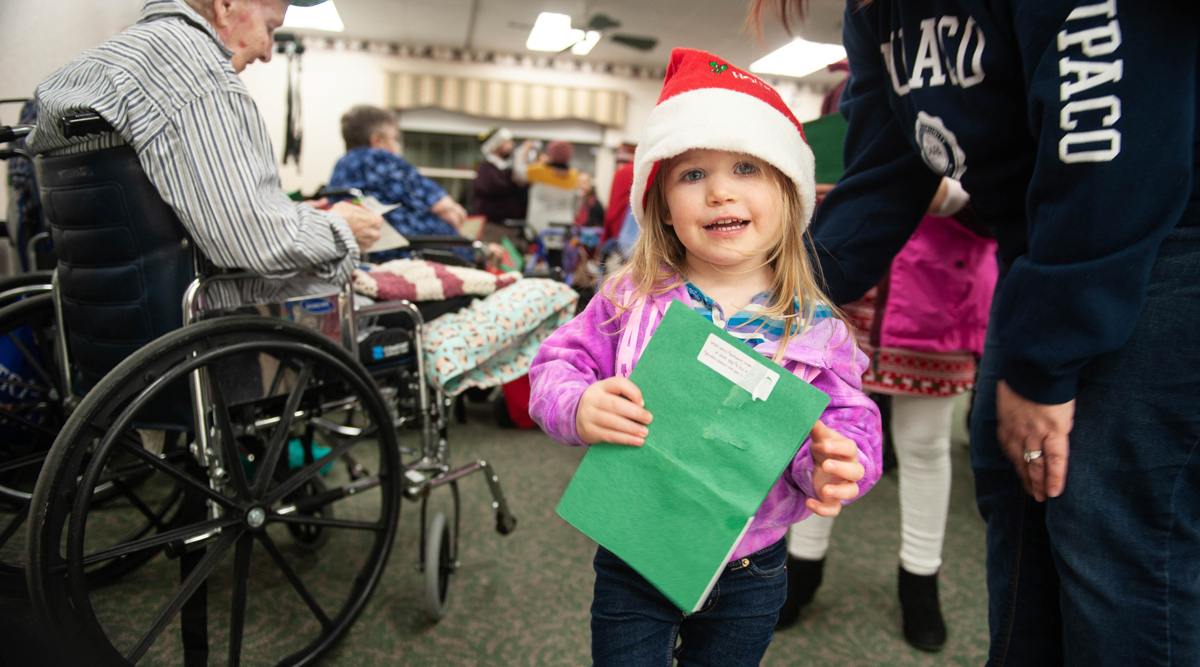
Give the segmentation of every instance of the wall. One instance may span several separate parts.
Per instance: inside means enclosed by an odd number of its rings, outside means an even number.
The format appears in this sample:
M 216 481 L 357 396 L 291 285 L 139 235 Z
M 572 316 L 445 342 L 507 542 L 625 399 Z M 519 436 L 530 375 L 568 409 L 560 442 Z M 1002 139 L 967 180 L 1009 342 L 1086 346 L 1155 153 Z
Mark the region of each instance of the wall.
M 662 85 L 658 81 L 600 74 L 557 71 L 528 67 L 472 63 L 441 62 L 360 51 L 313 48 L 302 55 L 301 96 L 304 117 L 301 168 L 290 165 L 280 171 L 284 189 L 311 192 L 328 178 L 334 163 L 345 152 L 339 129 L 339 117 L 354 104 L 386 105 L 389 72 L 411 72 L 625 91 L 628 95 L 627 124 L 621 129 L 605 128 L 581 121 L 506 123 L 520 135 L 600 144 L 597 161 L 599 191 L 606 195 L 613 167 L 612 149 L 626 141 L 637 141 L 642 122 L 656 101 Z M 250 65 L 242 76 L 263 114 L 279 154 L 286 129 L 287 58 L 278 55 L 270 63 Z M 400 114 L 404 129 L 474 134 L 498 122 L 434 110 L 413 110 Z
M 340 114 L 355 104 L 387 104 L 388 72 L 410 72 L 625 91 L 628 95 L 627 122 L 624 128 L 604 128 L 581 121 L 506 123 L 520 136 L 567 139 L 583 143 L 598 143 L 595 180 L 600 197 L 606 200 L 614 166 L 613 149 L 624 141 L 637 142 L 644 121 L 657 100 L 661 87 L 660 81 L 618 76 L 495 64 L 443 62 L 368 52 L 322 48 L 311 48 L 302 56 L 301 99 L 303 110 L 303 150 L 299 170 L 292 164 L 280 170 L 284 189 L 314 192 L 328 177 L 336 160 L 345 152 L 339 129 Z M 277 56 L 269 63 L 250 66 L 242 75 L 269 127 L 277 153 L 281 153 L 286 124 L 286 96 L 287 66 L 285 57 Z M 403 129 L 474 134 L 497 122 L 437 110 L 413 110 L 400 114 Z M 788 81 L 778 84 L 781 94 L 802 122 L 817 118 L 824 90 Z
M 544 131 L 546 139 L 555 136 L 582 142 L 598 141 L 596 184 L 602 198 L 606 198 L 613 168 L 612 149 L 624 141 L 637 142 L 643 122 L 661 91 L 659 81 L 618 76 L 509 65 L 445 62 L 360 51 L 312 48 L 302 58 L 301 86 L 304 123 L 302 163 L 280 169 L 284 189 L 310 192 L 326 181 L 337 158 L 344 152 L 338 122 L 342 113 L 355 104 L 386 105 L 388 72 L 417 72 L 625 91 L 628 95 L 627 126 L 614 130 L 580 122 L 514 124 L 521 133 L 533 137 Z M 0 56 L 0 98 L 30 96 L 37 82 L 82 51 L 96 45 L 135 21 L 144 0 L 104 0 L 104 11 L 96 11 L 96 0 L 0 0 L 0 23 L 5 29 Z M 281 156 L 285 129 L 287 61 L 278 54 L 271 62 L 251 65 L 241 74 L 269 128 L 277 156 Z M 413 130 L 473 132 L 493 122 L 423 109 L 403 114 L 402 125 Z M 803 121 L 815 117 L 823 91 L 788 82 L 780 86 L 781 92 Z M 0 125 L 16 122 L 17 105 L 0 105 Z M 0 211 L 6 210 L 6 188 L 0 188 Z M 0 178 L 7 176 L 0 162 Z
M 144 0 L 103 0 L 103 11 L 97 11 L 98 1 L 92 0 L 0 0 L 0 99 L 31 97 L 38 82 L 84 50 L 100 43 L 136 21 Z M 0 104 L 0 126 L 17 122 L 19 104 Z M 0 187 L 0 217 L 7 209 L 7 187 Z M 0 183 L 7 183 L 7 170 L 4 162 L 0 160 Z

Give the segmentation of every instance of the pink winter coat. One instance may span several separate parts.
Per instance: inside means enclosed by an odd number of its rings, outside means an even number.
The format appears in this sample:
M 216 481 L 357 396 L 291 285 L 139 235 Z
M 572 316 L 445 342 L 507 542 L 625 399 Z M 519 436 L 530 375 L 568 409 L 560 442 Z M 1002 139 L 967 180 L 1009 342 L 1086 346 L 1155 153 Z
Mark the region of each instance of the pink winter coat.
M 575 415 L 582 393 L 594 382 L 616 376 L 628 377 L 673 298 L 691 305 L 685 286 L 650 297 L 640 307 L 619 312 L 608 296 L 608 286 L 595 296 L 584 311 L 552 334 L 539 348 L 530 369 L 531 392 L 529 414 L 552 438 L 569 445 L 583 445 L 576 430 Z M 879 413 L 874 403 L 861 391 L 861 378 L 868 358 L 854 347 L 848 328 L 839 319 L 821 319 L 802 335 L 790 338 L 781 366 L 828 394 L 832 400 L 820 418 L 825 425 L 856 442 L 865 474 L 858 484 L 860 496 L 877 482 L 881 473 L 881 430 Z M 796 456 L 762 503 L 749 530 L 733 552 L 732 562 L 781 540 L 789 525 L 805 518 L 811 513 L 805 505 L 806 497 L 813 497 L 811 439 L 806 440 Z M 753 348 L 765 357 L 774 355 L 778 342 L 763 342 Z M 619 295 L 631 288 L 627 282 L 616 287 Z
M 997 279 L 996 241 L 978 236 L 954 219 L 927 215 L 893 262 L 888 279 L 878 288 L 883 312 L 877 313 L 871 339 L 876 346 L 931 352 L 969 351 L 981 356 L 992 297 Z

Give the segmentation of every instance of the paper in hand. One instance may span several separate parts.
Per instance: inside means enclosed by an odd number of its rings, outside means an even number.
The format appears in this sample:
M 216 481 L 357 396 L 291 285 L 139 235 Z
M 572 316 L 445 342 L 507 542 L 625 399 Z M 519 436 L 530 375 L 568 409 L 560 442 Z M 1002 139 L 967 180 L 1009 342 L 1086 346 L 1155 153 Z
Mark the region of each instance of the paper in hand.
M 385 221 L 380 230 L 380 239 L 367 250 L 367 254 L 408 247 L 410 242 Z M 385 205 L 373 196 L 367 196 L 360 199 L 358 204 L 382 216 L 400 206 L 400 204 Z

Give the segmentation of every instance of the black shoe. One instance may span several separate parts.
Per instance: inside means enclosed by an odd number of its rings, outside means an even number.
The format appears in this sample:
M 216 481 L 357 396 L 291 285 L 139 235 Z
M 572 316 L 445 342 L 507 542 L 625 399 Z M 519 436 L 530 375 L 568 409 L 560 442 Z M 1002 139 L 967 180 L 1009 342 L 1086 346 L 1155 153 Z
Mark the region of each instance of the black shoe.
M 882 431 L 882 472 L 887 473 L 898 468 L 898 463 L 891 435 L 891 416 L 892 396 L 883 394 L 867 394 L 875 402 L 880 411 Z
M 801 609 L 812 601 L 818 588 L 822 582 L 825 559 L 815 560 L 803 560 L 795 558 L 789 554 L 787 558 L 787 596 L 776 623 L 776 629 L 783 629 L 794 625 L 799 618 Z
M 902 609 L 904 638 L 914 647 L 924 651 L 933 652 L 941 651 L 946 641 L 946 630 L 938 599 L 937 573 L 926 576 L 916 575 L 908 572 L 901 566 L 899 570 L 899 580 L 898 591 Z

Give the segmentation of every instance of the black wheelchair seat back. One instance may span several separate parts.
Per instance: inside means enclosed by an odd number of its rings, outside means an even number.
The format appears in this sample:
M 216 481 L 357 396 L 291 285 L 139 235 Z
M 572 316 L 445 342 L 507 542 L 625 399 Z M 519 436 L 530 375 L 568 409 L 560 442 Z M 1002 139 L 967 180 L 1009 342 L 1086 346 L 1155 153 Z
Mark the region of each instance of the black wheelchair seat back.
M 41 197 L 58 255 L 58 283 L 71 358 L 75 371 L 76 393 L 85 393 L 122 360 L 151 341 L 182 326 L 182 296 L 195 275 L 191 243 L 186 230 L 146 176 L 132 147 L 125 146 L 80 154 L 38 158 L 36 166 Z

